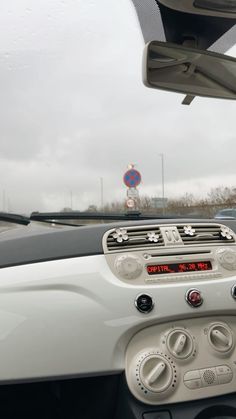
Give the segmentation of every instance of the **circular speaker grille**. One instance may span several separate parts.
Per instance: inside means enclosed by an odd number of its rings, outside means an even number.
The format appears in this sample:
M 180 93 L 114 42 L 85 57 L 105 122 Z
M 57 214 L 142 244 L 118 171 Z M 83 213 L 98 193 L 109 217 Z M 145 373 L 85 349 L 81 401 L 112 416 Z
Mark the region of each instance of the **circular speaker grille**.
M 213 384 L 216 378 L 216 376 L 214 372 L 210 370 L 205 370 L 203 374 L 203 378 L 206 383 L 210 385 L 211 384 Z

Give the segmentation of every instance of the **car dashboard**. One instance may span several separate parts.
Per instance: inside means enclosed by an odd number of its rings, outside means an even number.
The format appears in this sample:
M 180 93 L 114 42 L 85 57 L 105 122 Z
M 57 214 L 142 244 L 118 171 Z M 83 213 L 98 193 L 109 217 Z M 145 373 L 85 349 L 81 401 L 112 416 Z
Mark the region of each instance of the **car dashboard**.
M 2 233 L 0 240 L 0 358 L 0 384 L 4 385 L 45 381 L 80 380 L 119 376 L 121 381 L 117 402 L 117 417 L 150 419 L 166 417 L 160 415 L 162 411 L 174 418 L 183 413 L 184 406 L 201 402 L 199 406 L 214 399 L 214 406 L 220 400 L 230 397 L 235 392 L 236 366 L 236 238 L 234 221 L 217 222 L 210 220 L 183 220 L 179 219 L 129 222 L 76 228 L 72 227 L 57 229 L 35 225 Z M 198 417 L 190 412 L 188 418 Z

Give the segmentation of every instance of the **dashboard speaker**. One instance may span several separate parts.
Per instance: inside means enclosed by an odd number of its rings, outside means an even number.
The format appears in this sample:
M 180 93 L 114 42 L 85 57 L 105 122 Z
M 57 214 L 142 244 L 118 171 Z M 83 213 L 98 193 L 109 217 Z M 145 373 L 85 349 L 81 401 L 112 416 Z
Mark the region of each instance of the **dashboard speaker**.
M 205 382 L 209 385 L 210 385 L 214 383 L 216 379 L 216 377 L 215 373 L 211 370 L 205 370 L 203 374 L 203 377 L 202 377 Z

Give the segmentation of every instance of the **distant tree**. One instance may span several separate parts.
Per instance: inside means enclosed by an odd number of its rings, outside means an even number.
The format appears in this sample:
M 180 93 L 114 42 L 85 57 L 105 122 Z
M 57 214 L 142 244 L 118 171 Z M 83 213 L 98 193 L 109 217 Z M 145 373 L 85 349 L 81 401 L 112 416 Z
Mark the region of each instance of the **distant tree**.
M 196 199 L 195 199 L 193 194 L 187 192 L 181 199 L 181 200 L 185 206 L 189 207 L 190 206 L 194 205 L 196 201 Z
M 90 204 L 92 205 L 88 205 L 90 206 L 84 211 L 87 212 L 97 212 L 98 210 L 96 205 Z
M 107 213 L 118 213 L 126 211 L 125 201 L 112 201 L 114 202 L 106 203 L 104 206 L 102 210 Z
M 235 188 L 229 187 L 219 186 L 215 188 L 212 188 L 210 192 L 208 194 L 208 202 L 209 202 L 213 205 L 222 205 L 220 204 L 226 205 L 230 205 L 231 203 L 235 203 L 236 196 L 236 192 Z
M 175 215 L 187 215 L 195 216 L 212 217 L 221 208 L 236 206 L 236 187 L 230 187 L 218 186 L 210 190 L 206 198 L 196 198 L 193 194 L 188 192 L 178 198 L 168 199 L 165 210 L 166 214 Z M 104 210 L 104 212 L 111 213 L 123 213 L 127 211 L 126 200 L 122 200 L 120 201 L 113 201 L 105 204 L 103 209 L 95 207 L 97 205 L 90 205 L 86 211 L 93 212 Z M 138 207 L 141 212 L 146 213 L 162 214 L 162 208 L 155 208 L 154 205 L 153 198 L 147 195 L 142 195 L 138 201 Z M 63 210 L 72 210 L 66 208 Z
M 143 196 L 142 195 L 139 199 L 139 202 L 138 202 L 140 210 L 142 210 L 144 213 L 145 211 L 148 212 L 149 210 L 153 210 L 154 206 L 153 208 L 153 203 L 152 198 L 147 195 Z

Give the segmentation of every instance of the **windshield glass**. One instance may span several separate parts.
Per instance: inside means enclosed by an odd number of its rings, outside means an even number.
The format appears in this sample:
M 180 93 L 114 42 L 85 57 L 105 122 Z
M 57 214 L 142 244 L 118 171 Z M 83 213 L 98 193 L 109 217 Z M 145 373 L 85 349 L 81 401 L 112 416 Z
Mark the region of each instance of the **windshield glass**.
M 64 1 L 52 0 L 11 0 L 2 4 L 0 18 L 2 36 L 0 42 L 1 132 L 1 201 L 2 211 L 26 214 L 36 211 L 100 211 L 127 212 L 127 199 L 135 200 L 139 196 L 134 208 L 147 213 L 212 217 L 221 210 L 236 207 L 235 170 L 235 117 L 236 105 L 234 101 L 200 98 L 195 98 L 191 106 L 182 106 L 183 95 L 146 88 L 142 82 L 142 58 L 144 42 L 137 15 L 132 2 L 128 0 L 102 0 L 98 1 L 68 0 Z M 128 197 L 123 178 L 129 164 L 140 172 L 142 179 L 137 189 L 133 188 Z M 227 54 L 236 56 L 236 50 L 234 46 Z

